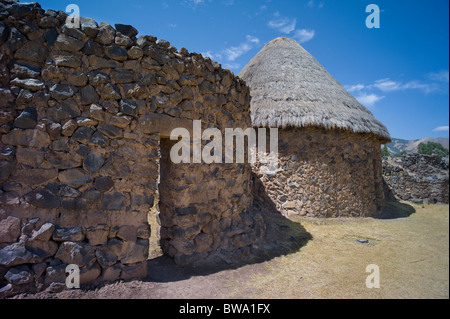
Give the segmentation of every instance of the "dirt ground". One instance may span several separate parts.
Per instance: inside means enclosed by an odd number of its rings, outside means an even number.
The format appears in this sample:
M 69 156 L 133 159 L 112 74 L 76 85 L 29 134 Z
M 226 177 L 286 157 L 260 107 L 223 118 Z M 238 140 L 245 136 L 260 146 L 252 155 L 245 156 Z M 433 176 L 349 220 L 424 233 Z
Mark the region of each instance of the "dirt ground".
M 226 265 L 221 269 L 187 269 L 176 266 L 170 258 L 159 256 L 148 261 L 149 275 L 145 281 L 118 282 L 92 290 L 78 290 L 64 291 L 56 294 L 45 292 L 34 295 L 19 295 L 14 298 L 109 299 L 239 299 L 269 299 L 368 298 L 449 298 L 449 205 L 418 205 L 394 203 L 388 205 L 383 218 L 345 219 L 298 219 L 289 220 L 283 217 L 269 214 L 269 237 L 260 249 L 262 253 L 253 260 L 251 264 L 233 267 Z M 366 284 L 367 273 L 365 268 L 371 264 L 378 264 L 380 272 L 380 288 L 367 289 Z M 361 244 L 360 239 L 369 241 Z

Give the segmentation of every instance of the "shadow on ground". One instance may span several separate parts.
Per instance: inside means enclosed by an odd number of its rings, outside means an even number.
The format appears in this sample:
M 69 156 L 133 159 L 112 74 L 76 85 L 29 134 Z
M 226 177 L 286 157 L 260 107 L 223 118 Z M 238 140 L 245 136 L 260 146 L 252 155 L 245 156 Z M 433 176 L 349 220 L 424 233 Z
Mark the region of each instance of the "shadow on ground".
M 383 178 L 384 195 L 386 199 L 385 205 L 383 207 L 374 218 L 383 219 L 391 219 L 406 218 L 415 213 L 416 212 L 414 207 L 406 203 L 402 203 L 396 199 L 392 191 L 387 184 Z
M 267 224 L 266 235 L 261 243 L 257 245 L 257 248 L 252 248 L 252 254 L 246 258 L 243 258 L 240 262 L 226 263 L 212 266 L 190 267 L 182 267 L 176 264 L 173 258 L 163 255 L 148 260 L 148 274 L 147 281 L 160 282 L 168 282 L 184 280 L 188 279 L 193 276 L 204 276 L 226 270 L 237 269 L 244 266 L 264 262 L 280 256 L 298 252 L 312 237 L 301 224 L 292 221 L 284 217 L 279 212 L 266 209 L 263 213 L 265 221 Z
M 382 209 L 375 218 L 380 219 L 393 219 L 406 218 L 415 213 L 416 212 L 414 207 L 406 203 L 404 203 L 397 201 L 387 201 Z
M 176 265 L 173 259 L 164 255 L 153 258 L 148 261 L 148 274 L 147 281 L 158 282 L 168 282 L 184 280 L 194 276 L 204 276 L 226 270 L 236 269 L 248 265 L 261 263 L 283 255 L 287 255 L 298 252 L 312 237 L 302 225 L 285 217 L 277 210 L 275 205 L 267 195 L 262 184 L 259 179 L 255 178 L 255 184 L 256 192 L 254 205 L 252 209 L 261 213 L 266 224 L 266 233 L 262 241 L 256 245 L 252 246 L 250 255 L 242 258 L 241 260 L 228 263 L 217 264 L 213 266 L 189 267 L 183 267 Z

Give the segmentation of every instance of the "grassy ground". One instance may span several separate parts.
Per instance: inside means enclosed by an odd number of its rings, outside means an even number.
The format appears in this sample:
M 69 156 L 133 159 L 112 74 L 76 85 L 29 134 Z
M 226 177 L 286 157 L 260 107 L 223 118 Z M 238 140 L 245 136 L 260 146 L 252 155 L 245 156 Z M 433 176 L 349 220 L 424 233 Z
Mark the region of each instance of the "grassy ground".
M 149 277 L 142 281 L 119 282 L 91 290 L 67 290 L 56 294 L 45 292 L 35 295 L 22 294 L 16 298 L 110 299 L 121 298 L 191 299 L 216 298 L 226 299 L 251 298 L 286 299 L 323 298 L 449 298 L 449 205 L 413 206 L 391 202 L 384 211 L 383 218 L 402 217 L 395 219 L 303 219 L 289 220 L 278 214 L 267 214 L 268 229 L 261 256 L 255 256 L 254 262 L 238 267 L 208 272 L 197 269 L 186 269 L 176 266 L 171 258 L 160 256 L 157 243 L 156 220 L 154 212 L 149 215 L 153 233 L 150 243 Z M 366 266 L 374 263 L 380 268 L 380 289 L 370 289 L 366 288 Z M 369 243 L 359 243 L 357 239 L 367 239 Z
M 414 205 L 416 212 L 405 218 L 393 219 L 344 219 L 322 220 L 300 219 L 294 220 L 302 225 L 312 237 L 299 251 L 264 262 L 264 270 L 251 275 L 245 280 L 240 277 L 237 283 L 230 279 L 224 298 L 331 298 L 449 298 L 449 205 Z M 370 264 L 377 264 L 380 270 L 380 289 L 367 289 L 366 284 L 366 267 Z M 356 242 L 359 238 L 369 239 L 367 244 Z

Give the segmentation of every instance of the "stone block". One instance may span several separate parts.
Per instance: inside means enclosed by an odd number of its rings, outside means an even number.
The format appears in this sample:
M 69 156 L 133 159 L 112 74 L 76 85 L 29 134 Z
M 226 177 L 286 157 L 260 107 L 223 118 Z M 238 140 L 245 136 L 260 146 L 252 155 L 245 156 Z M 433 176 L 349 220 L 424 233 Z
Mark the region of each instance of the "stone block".
M 63 242 L 59 248 L 55 256 L 57 258 L 62 262 L 66 264 L 74 264 L 81 268 L 95 260 L 95 248 L 88 244 L 80 242 Z
M 109 227 L 106 225 L 98 225 L 96 226 L 88 227 L 86 230 L 86 237 L 89 241 L 89 242 L 92 246 L 105 245 L 106 245 L 108 238 L 109 231 Z
M 59 242 L 80 242 L 84 240 L 85 236 L 81 227 L 80 226 L 76 226 L 72 228 L 64 228 L 60 227 L 56 228 L 53 234 L 53 240 Z
M 145 278 L 147 277 L 147 273 L 148 271 L 146 262 L 142 262 L 132 265 L 124 265 L 122 266 L 121 279 L 124 280 L 140 279 Z
M 161 114 L 152 113 L 140 116 L 138 121 L 141 127 L 143 132 L 147 134 L 152 134 L 159 133 L 162 138 L 170 138 L 172 131 L 176 128 L 186 128 L 192 137 L 193 121 L 185 119 L 170 117 L 172 116 Z
M 10 216 L 9 216 L 5 219 L 0 220 L 0 244 L 7 243 L 11 243 L 16 242 L 19 236 L 20 236 L 21 228 L 21 220 L 18 218 Z
M 50 146 L 51 141 L 48 133 L 42 131 L 37 129 L 29 129 L 25 130 L 19 129 L 14 129 L 9 133 L 2 136 L 2 142 L 7 145 L 31 147 L 36 148 L 42 148 Z
M 135 242 L 131 242 L 125 241 L 123 245 L 121 254 L 119 258 L 122 264 L 126 265 L 127 264 L 132 264 L 142 262 L 148 260 L 149 244 L 149 240 L 139 239 Z

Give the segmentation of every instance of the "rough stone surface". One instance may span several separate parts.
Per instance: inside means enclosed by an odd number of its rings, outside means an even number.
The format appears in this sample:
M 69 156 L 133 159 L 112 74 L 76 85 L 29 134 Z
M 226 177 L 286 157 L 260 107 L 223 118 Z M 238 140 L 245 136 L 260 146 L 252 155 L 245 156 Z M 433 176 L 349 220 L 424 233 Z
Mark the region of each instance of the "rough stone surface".
M 20 219 L 15 217 L 9 216 L 8 218 L 1 220 L 0 221 L 0 244 L 5 243 L 11 243 L 16 242 L 21 232 L 21 221 Z
M 138 33 L 137 29 L 130 25 L 116 24 L 115 23 L 116 30 L 126 36 L 132 38 L 136 36 L 137 36 Z
M 81 227 L 77 226 L 76 227 L 70 228 L 56 228 L 56 229 L 53 234 L 53 240 L 58 242 L 63 241 L 80 242 L 84 240 L 85 236 Z
M 30 204 L 38 208 L 51 209 L 60 207 L 61 201 L 59 197 L 46 190 L 47 189 L 38 188 L 25 195 L 25 200 Z
M 249 164 L 229 165 L 167 165 L 171 144 L 167 140 L 172 128 L 183 127 L 192 133 L 193 120 L 201 120 L 203 127 L 218 127 L 223 134 L 226 127 L 251 127 L 249 107 L 249 90 L 241 80 L 198 54 L 176 49 L 167 41 L 148 36 L 137 37 L 138 31 L 130 25 L 116 25 L 117 30 L 107 23 L 98 24 L 92 19 L 81 18 L 81 29 L 71 29 L 64 25 L 66 15 L 52 10 L 43 11 L 35 4 L 22 4 L 8 16 L 0 15 L 0 174 L 0 265 L 7 271 L 24 265 L 36 280 L 26 284 L 18 284 L 28 280 L 25 272 L 5 287 L 9 294 L 26 285 L 57 291 L 64 287 L 66 264 L 73 263 L 80 265 L 83 283 L 98 283 L 104 281 L 147 277 L 148 240 L 152 231 L 146 217 L 158 197 L 158 183 L 162 182 L 159 190 L 164 196 L 160 205 L 161 243 L 164 252 L 183 265 L 193 265 L 208 261 L 207 257 L 221 249 L 231 253 L 245 244 L 248 249 L 263 236 L 263 222 L 257 212 L 244 219 L 253 201 L 251 168 Z M 249 235 L 235 238 L 237 233 Z
M 50 240 L 55 229 L 55 227 L 54 225 L 50 223 L 47 223 L 43 225 L 37 230 L 33 231 L 31 238 L 31 240 L 36 240 L 46 242 Z
M 66 264 L 75 264 L 80 268 L 86 265 L 90 262 L 95 258 L 95 249 L 90 245 L 85 243 L 77 242 L 63 242 L 57 252 L 55 256 L 57 258 L 62 262 Z
M 383 158 L 383 176 L 386 184 L 388 196 L 393 196 L 397 199 L 412 201 L 424 201 L 430 203 L 449 203 L 449 166 L 448 157 L 441 160 L 436 156 L 431 156 L 415 154 L 401 157 L 387 158 Z
M 5 276 L 5 278 L 10 284 L 15 285 L 22 285 L 31 283 L 34 280 L 32 271 L 26 266 L 20 266 L 22 267 L 13 268 L 9 269 L 8 273 Z
M 373 136 L 340 131 L 328 131 L 312 128 L 288 129 L 279 131 L 279 158 L 278 167 L 268 171 L 269 164 L 259 163 L 252 168 L 261 183 L 257 188 L 256 199 L 267 204 L 275 203 L 278 210 L 286 215 L 290 213 L 311 217 L 352 217 L 375 216 L 378 208 L 382 206 L 384 200 L 383 185 L 381 174 L 381 154 L 378 140 Z M 297 142 L 291 144 L 292 139 Z

